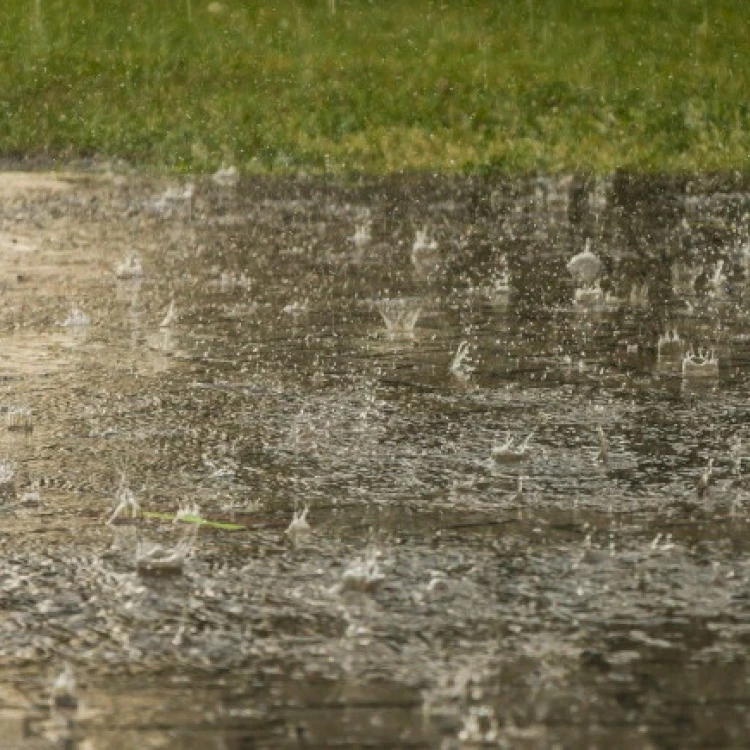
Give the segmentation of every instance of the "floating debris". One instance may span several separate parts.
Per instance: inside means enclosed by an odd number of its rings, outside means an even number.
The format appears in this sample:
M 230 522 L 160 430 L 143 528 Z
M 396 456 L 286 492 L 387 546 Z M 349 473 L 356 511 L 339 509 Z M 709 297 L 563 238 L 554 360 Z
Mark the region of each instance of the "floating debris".
M 76 683 L 74 673 L 70 664 L 66 662 L 63 667 L 62 671 L 54 679 L 51 687 L 50 696 L 50 707 L 54 710 L 62 710 L 75 711 L 78 707 L 78 699 L 76 693 Z
M 601 274 L 603 266 L 602 261 L 590 250 L 591 240 L 587 238 L 584 250 L 573 257 L 567 264 L 567 269 L 572 276 L 579 282 L 587 286 L 592 286 L 599 278 Z
M 705 350 L 700 348 L 696 354 L 692 349 L 685 355 L 682 361 L 682 371 L 683 377 L 700 379 L 709 378 L 718 378 L 719 372 L 719 361 L 714 349 Z
M 371 592 L 377 589 L 385 578 L 381 571 L 377 560 L 378 554 L 377 550 L 371 548 L 365 556 L 352 562 L 344 571 L 336 591 L 343 592 L 350 591 Z
M 34 430 L 33 416 L 31 410 L 27 406 L 9 407 L 6 413 L 6 426 L 9 431 L 30 433 Z
M 179 517 L 181 522 L 198 526 L 206 526 L 212 528 L 228 531 L 241 531 L 246 530 L 246 526 L 241 524 L 207 519 L 199 515 L 188 515 L 190 514 Z M 155 511 L 144 511 L 142 515 L 146 518 L 150 518 L 155 519 L 175 522 L 177 514 L 166 513 Z
M 302 541 L 312 533 L 312 529 L 307 520 L 309 508 L 306 504 L 303 509 L 294 511 L 292 520 L 287 528 L 285 532 L 294 544 Z
M 132 253 L 115 268 L 115 274 L 117 278 L 123 280 L 138 279 L 143 276 L 143 269 L 141 259 L 134 253 Z

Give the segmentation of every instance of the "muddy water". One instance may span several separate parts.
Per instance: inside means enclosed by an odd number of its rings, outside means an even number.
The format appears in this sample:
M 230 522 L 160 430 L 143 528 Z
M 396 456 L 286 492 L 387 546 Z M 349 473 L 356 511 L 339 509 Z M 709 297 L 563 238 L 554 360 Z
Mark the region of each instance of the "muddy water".
M 0 747 L 162 748 L 347 747 L 743 747 L 748 733 L 748 685 L 750 496 L 742 456 L 750 454 L 748 317 L 750 313 L 750 186 L 738 180 L 536 179 L 521 181 L 409 178 L 353 181 L 267 180 L 233 186 L 170 184 L 127 177 L 3 175 L 0 181 L 0 277 L 2 281 L 0 376 L 2 513 Z M 172 546 L 192 544 L 180 573 L 155 577 L 135 564 L 149 543 Z M 587 290 L 565 268 L 587 242 L 603 263 L 599 280 Z M 52 684 L 67 662 L 76 676 L 75 708 L 54 705 Z M 106 523 L 125 496 L 135 498 L 147 517 Z M 215 525 L 171 521 L 181 504 Z M 134 252 L 144 273 L 132 279 L 122 262 Z M 306 507 L 309 530 L 285 533 Z M 710 360 L 682 368 L 689 350 Z

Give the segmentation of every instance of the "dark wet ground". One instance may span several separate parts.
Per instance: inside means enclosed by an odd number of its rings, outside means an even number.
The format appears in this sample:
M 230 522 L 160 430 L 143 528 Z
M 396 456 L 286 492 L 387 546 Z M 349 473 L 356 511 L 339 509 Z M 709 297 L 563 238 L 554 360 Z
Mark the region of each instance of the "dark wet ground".
M 0 748 L 588 747 L 631 748 L 746 747 L 750 721 L 750 557 L 750 484 L 743 476 L 750 453 L 750 233 L 750 185 L 738 179 L 589 181 L 396 178 L 378 181 L 267 180 L 223 188 L 206 179 L 189 196 L 184 186 L 102 176 L 59 179 L 5 175 L 0 181 L 0 272 L 3 284 L 0 361 L 2 561 L 0 565 Z M 135 557 L 145 541 L 174 546 L 194 525 L 169 520 L 180 505 L 196 503 L 203 518 L 240 528 L 201 527 L 180 575 L 139 575 Z M 566 265 L 588 240 L 604 265 L 599 287 L 579 292 Z M 77 709 L 49 708 L 52 683 L 67 661 L 75 671 Z M 128 489 L 151 516 L 136 523 L 105 523 Z M 142 279 L 118 279 L 115 270 L 131 252 L 142 260 Z M 682 370 L 683 355 L 709 349 L 719 363 Z M 310 532 L 287 533 L 293 514 L 307 507 Z M 529 447 L 520 457 L 499 451 L 508 434 Z M 90 325 L 68 326 L 73 306 L 89 317 Z M 713 461 L 705 491 L 695 487 Z M 173 299 L 174 319 L 159 327 Z M 657 342 L 672 330 L 679 341 Z

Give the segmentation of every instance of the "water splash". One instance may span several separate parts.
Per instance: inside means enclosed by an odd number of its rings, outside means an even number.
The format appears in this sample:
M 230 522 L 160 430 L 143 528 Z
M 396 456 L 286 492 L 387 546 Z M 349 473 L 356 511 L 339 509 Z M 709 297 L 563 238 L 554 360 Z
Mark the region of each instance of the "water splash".
M 724 272 L 724 267 L 725 263 L 723 259 L 717 261 L 709 282 L 709 295 L 715 299 L 720 300 L 725 298 L 727 293 L 727 278 Z
M 174 216 L 187 214 L 188 218 L 192 220 L 195 190 L 195 185 L 191 182 L 181 187 L 172 187 L 168 188 L 155 199 L 146 204 L 146 210 L 165 218 Z
M 581 308 L 600 308 L 604 306 L 606 299 L 604 292 L 601 287 L 599 280 L 595 282 L 575 289 L 573 299 L 574 305 Z
M 742 464 L 743 460 L 750 460 L 750 456 L 745 455 L 743 452 L 743 441 L 741 435 L 736 435 L 730 440 L 729 447 L 729 454 L 732 467 L 732 473 L 736 478 L 740 478 L 742 475 Z
M 718 378 L 719 372 L 719 360 L 714 349 L 705 349 L 699 348 L 696 354 L 691 348 L 682 360 L 682 374 L 685 379 L 714 379 Z
M 293 316 L 298 316 L 306 314 L 309 309 L 309 302 L 306 300 L 295 300 L 282 308 L 282 313 Z
M 172 523 L 176 524 L 182 521 L 193 522 L 201 517 L 201 511 L 199 505 L 194 501 L 181 501 L 175 514 Z
M 599 450 L 597 456 L 597 460 L 602 463 L 606 463 L 609 458 L 609 443 L 606 435 L 601 425 L 597 425 L 597 433 L 599 440 Z
M 376 307 L 384 322 L 389 338 L 413 338 L 418 320 L 422 311 L 420 304 L 416 300 L 407 298 L 390 299 L 385 297 L 376 303 Z
M 736 230 L 736 235 L 734 247 L 734 256 L 744 272 L 746 279 L 750 276 L 750 214 L 744 214 L 740 223 Z
M 137 545 L 135 555 L 135 564 L 136 570 L 139 574 L 148 576 L 171 575 L 180 575 L 183 571 L 185 562 L 193 553 L 198 527 L 197 525 L 191 525 L 182 538 L 173 547 L 168 547 L 160 543 L 144 540 L 140 540 Z
M 239 171 L 236 166 L 232 165 L 220 168 L 211 177 L 212 181 L 217 185 L 223 188 L 235 188 L 239 183 Z
M 634 307 L 646 308 L 649 303 L 649 285 L 645 283 L 639 285 L 634 283 L 631 287 L 628 297 L 628 301 L 631 306 Z
M 165 329 L 171 327 L 175 321 L 177 316 L 176 312 L 174 299 L 172 299 L 163 319 L 159 325 L 159 329 Z
M 657 359 L 664 357 L 673 357 L 677 356 L 682 357 L 684 345 L 676 329 L 671 329 L 658 337 L 657 344 Z
M 679 297 L 688 296 L 693 296 L 696 291 L 696 282 L 703 272 L 703 265 L 698 265 L 690 264 L 683 262 L 677 262 L 672 265 L 671 271 L 672 289 L 674 294 Z
M 286 530 L 285 533 L 294 544 L 300 543 L 311 535 L 312 529 L 307 520 L 309 510 L 309 506 L 305 505 L 301 510 L 294 511 L 292 520 Z
M 709 492 L 710 487 L 713 483 L 713 458 L 709 458 L 707 466 L 696 483 L 696 487 L 699 497 L 705 497 Z
M 603 267 L 602 261 L 590 250 L 591 240 L 587 239 L 585 245 L 585 249 L 571 258 L 567 265 L 567 269 L 576 281 L 585 286 L 591 286 L 598 280 L 601 275 Z
M 498 463 L 509 463 L 520 462 L 526 459 L 528 454 L 528 444 L 536 431 L 531 431 L 522 442 L 518 442 L 509 432 L 504 443 L 492 445 L 491 456 L 492 460 Z
M 6 426 L 9 431 L 29 433 L 33 432 L 34 426 L 33 414 L 30 408 L 22 406 L 9 407 L 6 413 Z
M 50 707 L 53 711 L 62 710 L 69 711 L 78 709 L 77 687 L 74 673 L 71 665 L 66 662 L 62 670 L 54 679 L 51 686 L 49 699 Z
M 121 477 L 120 484 L 115 494 L 116 505 L 111 515 L 107 521 L 107 525 L 111 525 L 118 521 L 120 517 L 133 521 L 142 517 L 142 509 L 134 493 L 128 486 L 126 480 L 124 473 Z
M 350 591 L 367 592 L 374 592 L 386 578 L 380 568 L 378 561 L 379 552 L 372 547 L 364 556 L 353 561 L 344 570 L 340 581 L 336 588 L 339 593 Z
M 467 712 L 463 718 L 463 725 L 457 736 L 461 742 L 471 746 L 478 746 L 495 745 L 501 738 L 500 726 L 493 710 L 490 706 L 481 705 L 469 707 Z
M 449 371 L 452 376 L 463 382 L 468 382 L 476 368 L 468 363 L 470 355 L 470 350 L 468 341 L 462 341 L 459 345 L 450 365 Z
M 416 231 L 416 235 L 412 245 L 410 257 L 414 268 L 418 275 L 424 277 L 428 276 L 436 271 L 440 264 L 440 256 L 438 243 L 435 239 L 431 237 L 426 227 Z
M 79 328 L 84 328 L 90 325 L 91 321 L 88 315 L 81 310 L 81 309 L 74 304 L 71 304 L 71 311 L 67 318 L 60 324 L 63 327 L 74 329 Z
M 0 502 L 6 502 L 14 500 L 16 496 L 16 488 L 15 484 L 16 476 L 16 468 L 14 463 L 6 459 L 0 460 Z
M 682 372 L 683 362 L 685 354 L 686 342 L 681 338 L 676 329 L 670 329 L 658 337 L 657 344 L 657 350 L 656 371 L 665 374 L 677 374 Z
M 510 299 L 512 277 L 507 267 L 507 261 L 503 260 L 503 265 L 500 269 L 493 272 L 489 279 L 489 284 L 483 288 L 484 293 L 489 303 L 495 305 L 505 305 L 509 303 Z
M 370 243 L 372 238 L 371 233 L 371 221 L 366 219 L 356 224 L 354 233 L 351 239 L 357 253 L 361 253 Z
M 250 289 L 252 285 L 252 280 L 244 272 L 226 271 L 226 270 L 221 273 L 217 283 L 221 292 L 226 293 L 241 290 L 245 291 Z
M 121 280 L 125 280 L 140 279 L 143 275 L 143 269 L 142 262 L 137 254 L 131 253 L 120 263 L 115 267 L 115 276 Z

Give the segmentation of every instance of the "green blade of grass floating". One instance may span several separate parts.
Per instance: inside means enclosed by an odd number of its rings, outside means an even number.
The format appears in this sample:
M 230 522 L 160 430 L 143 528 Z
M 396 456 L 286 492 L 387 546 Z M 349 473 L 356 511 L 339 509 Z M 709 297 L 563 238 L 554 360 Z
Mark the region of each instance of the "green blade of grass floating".
M 215 521 L 198 516 L 192 515 L 182 516 L 180 520 L 197 525 L 210 527 L 228 531 L 235 531 L 246 530 L 246 526 L 239 524 Z M 162 520 L 174 521 L 175 514 L 166 513 L 151 511 L 147 511 L 142 513 L 144 517 Z

